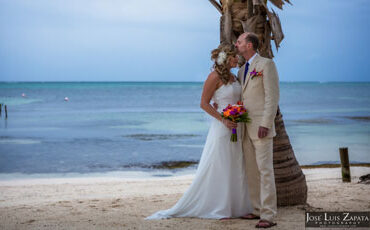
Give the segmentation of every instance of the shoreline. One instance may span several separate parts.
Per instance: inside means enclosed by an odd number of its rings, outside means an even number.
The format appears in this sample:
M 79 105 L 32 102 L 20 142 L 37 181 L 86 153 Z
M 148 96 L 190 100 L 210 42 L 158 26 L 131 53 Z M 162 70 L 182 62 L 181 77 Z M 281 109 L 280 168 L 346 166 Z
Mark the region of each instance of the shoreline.
M 195 168 L 190 170 L 184 170 L 170 175 L 165 173 L 172 173 L 168 170 L 164 171 L 142 172 L 144 171 L 115 171 L 103 173 L 78 173 L 56 174 L 33 174 L 27 177 L 22 177 L 28 174 L 17 174 L 17 177 L 12 177 L 13 173 L 8 177 L 0 176 L 0 188 L 3 186 L 14 186 L 33 185 L 42 184 L 46 185 L 63 184 L 78 184 L 82 183 L 86 184 L 118 182 L 132 182 L 153 181 L 192 180 L 196 172 Z M 329 165 L 328 167 L 326 165 L 305 165 L 301 166 L 302 170 L 306 177 L 307 182 L 310 178 L 321 179 L 341 179 L 341 165 Z M 361 172 L 366 172 L 370 173 L 370 164 L 358 164 L 350 166 L 351 176 L 352 180 L 360 177 Z M 306 176 L 310 174 L 309 178 Z
M 341 167 L 341 164 L 319 164 L 315 165 L 301 165 L 299 166 L 303 169 L 318 168 L 336 168 Z M 350 167 L 370 167 L 370 163 L 350 163 Z
M 148 170 L 136 170 L 118 171 L 96 172 L 80 173 L 76 172 L 66 173 L 29 173 L 31 174 L 23 173 L 0 173 L 0 185 L 6 181 L 12 181 L 21 180 L 25 181 L 30 180 L 49 180 L 70 179 L 74 180 L 78 179 L 95 180 L 99 180 L 103 181 L 106 179 L 111 180 L 130 179 L 128 180 L 144 179 L 167 178 L 179 177 L 184 176 L 190 176 L 194 175 L 196 171 L 196 167 L 189 166 L 191 167 L 183 167 L 165 169 L 167 168 Z M 341 164 L 321 164 L 317 165 L 313 164 L 314 165 L 300 165 L 302 170 L 306 169 L 333 168 L 341 168 Z M 370 167 L 370 163 L 351 163 L 350 167 Z
M 18 180 L 6 180 L 0 181 L 0 229 L 175 229 L 213 229 L 217 230 L 230 229 L 253 229 L 257 221 L 237 219 L 225 220 L 218 220 L 191 218 L 175 218 L 163 220 L 145 220 L 143 219 L 156 211 L 172 207 L 191 184 L 194 175 L 179 175 L 181 176 L 146 178 L 78 177 L 72 178 L 49 178 Z M 302 169 L 306 177 L 308 189 L 308 197 L 307 204 L 285 207 L 278 207 L 278 214 L 276 218 L 278 225 L 272 229 L 304 229 L 305 211 L 370 211 L 369 184 L 361 184 L 357 183 L 359 177 L 370 173 L 370 167 L 362 167 L 352 166 L 351 171 L 352 183 L 341 183 L 341 168 L 322 168 Z
M 144 171 L 115 171 L 92 173 L 63 173 L 41 174 L 32 174 L 16 173 L 0 174 L 0 186 L 8 184 L 22 184 L 22 182 L 29 184 L 33 181 L 43 181 L 48 184 L 53 184 L 53 180 L 57 183 L 71 182 L 72 183 L 79 183 L 79 181 L 103 182 L 128 180 L 126 181 L 135 181 L 157 179 L 161 180 L 162 179 L 175 179 L 179 177 L 190 177 L 194 175 L 196 170 L 194 169 L 185 169 L 177 171 L 166 170 Z

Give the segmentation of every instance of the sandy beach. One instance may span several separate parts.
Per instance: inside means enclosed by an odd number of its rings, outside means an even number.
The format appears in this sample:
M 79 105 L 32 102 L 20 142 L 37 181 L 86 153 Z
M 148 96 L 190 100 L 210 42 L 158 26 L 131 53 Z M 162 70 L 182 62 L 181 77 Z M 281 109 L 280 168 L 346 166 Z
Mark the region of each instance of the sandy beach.
M 144 220 L 145 217 L 158 210 L 170 208 L 180 197 L 192 181 L 193 174 L 173 177 L 157 178 L 132 178 L 98 177 L 24 179 L 0 180 L 0 229 L 253 229 L 257 221 L 237 219 L 227 220 L 214 220 L 190 218 L 177 218 L 162 220 Z M 326 168 L 304 169 L 308 185 L 308 204 L 289 207 L 279 207 L 276 221 L 279 224 L 272 229 L 304 229 L 304 216 L 305 210 L 316 211 L 370 211 L 369 185 L 357 183 L 360 176 L 370 173 L 370 167 L 351 167 L 352 183 L 341 183 L 341 177 L 340 168 Z

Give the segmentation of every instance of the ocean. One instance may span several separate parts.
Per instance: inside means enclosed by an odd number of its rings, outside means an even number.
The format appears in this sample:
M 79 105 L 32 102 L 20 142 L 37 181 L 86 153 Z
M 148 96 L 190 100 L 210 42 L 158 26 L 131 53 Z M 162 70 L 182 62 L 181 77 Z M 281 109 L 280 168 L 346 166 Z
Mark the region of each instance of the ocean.
M 30 176 L 71 175 L 109 173 L 127 173 L 137 171 L 160 176 L 165 176 L 194 171 L 201 155 L 211 119 L 200 107 L 200 100 L 203 83 L 193 82 L 186 83 L 182 82 L 0 82 L 0 103 L 7 105 L 8 115 L 6 120 L 3 105 L 0 120 L 0 178 Z M 339 147 L 348 147 L 350 162 L 370 162 L 370 83 L 356 83 L 280 82 L 280 108 L 297 160 L 301 164 L 339 163 Z M 176 164 L 189 166 L 184 169 Z

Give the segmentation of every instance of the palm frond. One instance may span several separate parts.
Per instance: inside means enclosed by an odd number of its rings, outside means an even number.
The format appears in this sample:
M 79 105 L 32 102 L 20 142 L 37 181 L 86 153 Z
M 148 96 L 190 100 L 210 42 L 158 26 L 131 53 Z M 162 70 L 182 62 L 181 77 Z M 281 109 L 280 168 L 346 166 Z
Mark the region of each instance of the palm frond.
M 269 0 L 271 3 L 280 9 L 282 9 L 282 8 L 285 3 L 286 2 L 291 5 L 293 4 L 289 1 L 291 0 Z
M 209 1 L 222 15 L 222 8 L 220 4 L 221 3 L 219 3 L 215 0 L 209 0 Z

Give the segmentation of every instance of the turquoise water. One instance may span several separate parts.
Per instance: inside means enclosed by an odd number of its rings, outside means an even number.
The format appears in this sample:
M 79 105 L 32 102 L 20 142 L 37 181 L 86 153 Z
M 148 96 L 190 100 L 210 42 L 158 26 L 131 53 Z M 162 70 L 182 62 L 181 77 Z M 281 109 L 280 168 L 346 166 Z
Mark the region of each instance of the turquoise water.
M 102 82 L 56 82 L 4 83 L 0 84 L 0 102 L 8 106 L 8 120 L 4 119 L 4 106 L 0 121 L 0 173 L 84 173 L 137 170 L 148 171 L 153 170 L 152 166 L 168 161 L 198 161 L 200 157 L 208 129 L 210 118 L 199 108 L 202 83 Z M 300 164 L 313 164 L 324 161 L 335 162 L 339 160 L 338 148 L 344 146 L 349 147 L 351 162 L 370 162 L 370 83 L 313 83 L 281 83 L 281 95 L 280 106 L 289 136 L 297 158 Z M 68 102 L 64 100 L 65 96 L 69 98 Z

